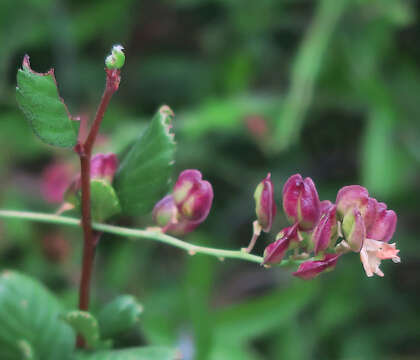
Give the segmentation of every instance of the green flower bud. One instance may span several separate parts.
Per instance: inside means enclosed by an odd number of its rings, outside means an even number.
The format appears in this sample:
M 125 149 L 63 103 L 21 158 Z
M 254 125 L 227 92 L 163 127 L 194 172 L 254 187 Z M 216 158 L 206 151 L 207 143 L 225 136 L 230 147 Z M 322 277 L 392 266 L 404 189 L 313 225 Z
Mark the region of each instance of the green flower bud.
M 121 69 L 124 64 L 125 60 L 125 56 L 123 50 L 124 50 L 123 46 L 119 45 L 114 45 L 109 56 L 107 56 L 105 60 L 105 64 L 108 69 Z

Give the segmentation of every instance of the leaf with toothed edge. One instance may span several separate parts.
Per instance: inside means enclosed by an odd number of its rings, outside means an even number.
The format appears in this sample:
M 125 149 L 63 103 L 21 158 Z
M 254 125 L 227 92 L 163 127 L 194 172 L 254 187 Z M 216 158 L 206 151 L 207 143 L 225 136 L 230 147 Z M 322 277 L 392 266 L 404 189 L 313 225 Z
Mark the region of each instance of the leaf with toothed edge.
M 17 77 L 16 98 L 19 106 L 27 118 L 35 134 L 44 142 L 50 145 L 61 147 L 73 147 L 77 141 L 77 129 L 76 122 L 72 121 L 71 117 L 65 104 L 59 95 L 53 68 L 46 73 L 37 73 L 31 69 L 28 55 L 25 55 L 21 69 L 18 70 Z
M 68 360 L 74 347 L 75 335 L 70 326 L 59 319 L 63 310 L 57 299 L 42 284 L 27 276 L 14 271 L 2 271 L 0 275 L 0 359 L 5 360 L 39 359 L 46 360 Z
M 140 136 L 122 160 L 114 181 L 114 186 L 121 204 L 123 213 L 136 216 L 145 214 L 152 211 L 153 207 L 167 192 L 172 169 L 174 162 L 175 145 L 174 136 L 171 132 L 173 113 L 171 109 L 167 106 L 162 106 L 158 111 L 147 128 Z

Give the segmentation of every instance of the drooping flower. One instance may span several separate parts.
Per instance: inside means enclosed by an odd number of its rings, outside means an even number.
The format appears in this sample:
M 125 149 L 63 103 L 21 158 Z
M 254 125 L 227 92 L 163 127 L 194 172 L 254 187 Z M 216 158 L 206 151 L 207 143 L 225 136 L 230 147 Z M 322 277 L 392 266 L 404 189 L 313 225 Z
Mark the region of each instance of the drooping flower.
M 293 223 L 299 223 L 299 230 L 307 231 L 312 230 L 318 221 L 320 213 L 320 201 L 314 182 L 309 178 L 302 179 L 301 174 L 295 174 L 288 179 L 283 188 L 283 208 L 289 220 Z
M 386 204 L 377 202 L 375 198 L 370 198 L 367 189 L 360 186 L 353 185 L 342 188 L 337 195 L 337 206 L 343 219 L 342 228 L 345 239 L 345 245 L 352 250 L 360 253 L 361 260 L 367 275 L 370 277 L 376 274 L 383 277 L 383 273 L 379 268 L 382 259 L 391 259 L 395 262 L 400 262 L 400 258 L 396 255 L 400 251 L 396 249 L 395 244 L 387 244 L 392 237 L 396 229 L 397 217 L 396 213 L 392 210 L 388 210 Z
M 185 170 L 180 175 L 174 187 L 173 193 L 166 196 L 157 203 L 153 210 L 153 217 L 155 221 L 162 229 L 162 231 L 178 236 L 182 236 L 192 231 L 202 223 L 207 218 L 212 204 L 213 196 L 213 190 L 211 185 L 208 181 L 202 180 L 202 174 L 197 170 Z
M 395 246 L 395 243 L 391 244 L 381 241 L 370 239 L 365 239 L 363 246 L 360 252 L 360 258 L 367 276 L 371 277 L 375 274 L 383 278 L 384 274 L 380 269 L 381 260 L 390 259 L 395 263 L 399 263 L 401 261 L 399 256 L 397 255 L 399 251 Z
M 295 225 L 288 227 L 284 229 L 278 233 L 274 242 L 267 246 L 264 252 L 264 256 L 263 265 L 271 265 L 276 264 L 281 262 L 292 241 L 299 242 L 298 226 L 297 222 Z
M 213 190 L 211 185 L 208 181 L 202 180 L 201 171 L 189 169 L 182 172 L 179 176 L 174 188 L 173 193 L 174 201 L 182 217 L 195 222 L 203 222 L 207 217 L 211 207 L 213 199 Z
M 307 280 L 314 278 L 322 272 L 329 270 L 332 270 L 335 266 L 339 257 L 339 254 L 326 254 L 322 260 L 308 261 L 305 262 L 300 265 L 297 271 L 293 273 L 293 275 L 301 278 Z

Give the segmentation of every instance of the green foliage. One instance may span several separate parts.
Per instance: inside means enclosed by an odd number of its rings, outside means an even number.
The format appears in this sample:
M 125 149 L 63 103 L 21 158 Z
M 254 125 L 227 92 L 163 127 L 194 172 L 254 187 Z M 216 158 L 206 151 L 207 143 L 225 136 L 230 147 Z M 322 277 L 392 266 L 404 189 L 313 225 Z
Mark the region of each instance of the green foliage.
M 154 347 L 144 347 L 121 350 L 116 350 L 102 351 L 96 352 L 92 354 L 85 353 L 80 353 L 75 356 L 74 360 L 129 360 L 133 359 L 140 360 L 181 360 L 182 358 L 178 356 L 176 351 L 172 349 L 163 347 Z
M 108 181 L 99 179 L 92 179 L 91 182 L 91 206 L 92 218 L 94 221 L 101 222 L 121 212 L 121 207 L 117 196 L 113 187 L 109 183 Z
M 20 107 L 29 121 L 34 132 L 41 140 L 50 145 L 61 147 L 71 147 L 75 145 L 77 140 L 77 135 L 75 127 L 71 120 L 65 104 L 59 95 L 53 69 L 44 74 L 34 72 L 30 67 L 29 63 L 29 59 L 26 55 L 22 68 L 18 70 L 17 79 L 16 97 Z
M 133 295 L 121 295 L 103 307 L 99 313 L 98 318 L 102 334 L 104 338 L 111 337 L 129 329 L 139 322 L 140 316 L 143 311 L 143 307 Z
M 60 321 L 59 317 L 63 310 L 55 297 L 38 282 L 22 274 L 11 271 L 3 271 L 0 276 L 0 358 L 6 360 L 35 359 L 51 360 L 62 359 L 68 359 L 75 343 L 75 337 L 70 327 L 66 324 Z
M 76 310 L 67 312 L 63 317 L 63 320 L 69 324 L 77 334 L 81 334 L 89 348 L 95 348 L 99 345 L 100 341 L 100 332 L 98 322 L 94 316 L 88 312 Z
M 162 106 L 155 115 L 147 129 L 143 132 L 127 154 L 123 159 L 114 181 L 116 191 L 121 203 L 122 209 L 124 213 L 136 216 L 145 214 L 151 211 L 155 203 L 164 195 L 168 188 L 171 171 L 174 160 L 175 144 L 171 130 L 171 123 L 173 115 L 172 111 L 166 106 Z

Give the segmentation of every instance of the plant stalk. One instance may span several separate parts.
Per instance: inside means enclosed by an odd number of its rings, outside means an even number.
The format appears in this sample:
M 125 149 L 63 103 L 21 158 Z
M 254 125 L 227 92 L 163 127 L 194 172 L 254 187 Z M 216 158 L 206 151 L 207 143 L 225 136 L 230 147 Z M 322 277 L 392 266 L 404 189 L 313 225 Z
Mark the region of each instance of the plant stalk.
M 112 96 L 118 90 L 120 79 L 120 70 L 110 70 L 106 69 L 106 86 L 93 123 L 91 128 L 85 141 L 77 145 L 75 149 L 78 154 L 80 159 L 81 177 L 81 207 L 82 213 L 81 224 L 84 238 L 83 253 L 82 270 L 79 291 L 79 309 L 83 311 L 88 311 L 90 299 L 90 288 L 95 252 L 96 245 L 99 241 L 100 233 L 94 233 L 92 226 L 91 206 L 90 183 L 91 172 L 90 167 L 93 147 L 97 136 L 105 113 Z M 84 340 L 78 335 L 77 344 L 78 347 L 84 347 Z
M 204 254 L 225 259 L 230 258 L 243 260 L 261 264 L 264 259 L 260 256 L 253 255 L 239 250 L 231 250 L 217 249 L 209 247 L 198 246 L 163 233 L 158 231 L 137 229 L 123 227 L 93 222 L 92 226 L 94 230 L 134 239 L 146 239 L 163 243 L 179 248 L 186 251 L 190 254 Z M 6 210 L 0 210 L 0 218 L 20 219 L 45 223 L 73 226 L 80 226 L 80 220 L 76 218 L 33 212 Z M 298 265 L 304 261 L 302 260 L 288 259 L 275 266 L 283 266 Z

